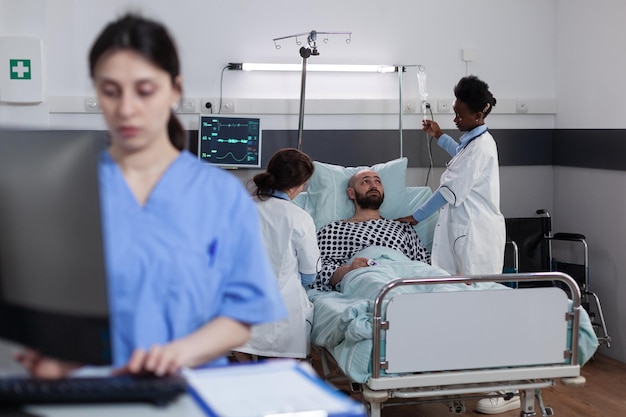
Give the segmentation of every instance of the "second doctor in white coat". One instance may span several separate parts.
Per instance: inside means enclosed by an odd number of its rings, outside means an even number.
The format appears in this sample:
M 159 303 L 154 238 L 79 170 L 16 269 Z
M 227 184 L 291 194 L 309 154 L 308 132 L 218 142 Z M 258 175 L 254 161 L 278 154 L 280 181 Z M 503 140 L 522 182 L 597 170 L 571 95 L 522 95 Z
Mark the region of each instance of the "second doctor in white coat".
M 266 171 L 256 175 L 253 179 L 256 189 L 254 193 L 260 218 L 263 240 L 279 285 L 280 291 L 288 311 L 288 317 L 283 320 L 253 327 L 249 342 L 235 350 L 235 356 L 240 360 L 251 360 L 251 355 L 263 357 L 306 358 L 309 351 L 310 333 L 313 315 L 313 306 L 306 294 L 304 286 L 310 285 L 315 279 L 320 256 L 314 223 L 310 215 L 291 201 L 303 190 L 304 185 L 313 174 L 314 166 L 310 158 L 298 149 L 284 148 L 276 152 L 269 161 Z
M 431 120 L 423 120 L 423 128 L 429 135 L 438 139 L 438 145 L 447 151 L 452 157 L 442 175 L 440 185 L 428 201 L 418 208 L 414 214 L 397 220 L 416 224 L 440 209 L 439 217 L 433 238 L 432 264 L 454 275 L 502 274 L 506 234 L 504 218 L 500 211 L 500 189 L 498 156 L 496 144 L 484 121 L 496 103 L 487 84 L 473 75 L 461 79 L 454 89 L 456 99 L 454 105 L 455 116 L 454 121 L 458 129 L 464 133 L 458 143 L 448 135 L 443 133 L 438 124 Z

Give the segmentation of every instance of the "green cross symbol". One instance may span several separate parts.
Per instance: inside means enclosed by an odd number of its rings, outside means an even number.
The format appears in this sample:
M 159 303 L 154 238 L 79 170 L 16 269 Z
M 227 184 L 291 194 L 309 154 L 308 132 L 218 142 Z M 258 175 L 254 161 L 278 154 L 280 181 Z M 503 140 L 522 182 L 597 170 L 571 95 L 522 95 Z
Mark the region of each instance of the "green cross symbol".
M 27 59 L 10 59 L 10 79 L 16 79 L 31 80 L 31 60 Z

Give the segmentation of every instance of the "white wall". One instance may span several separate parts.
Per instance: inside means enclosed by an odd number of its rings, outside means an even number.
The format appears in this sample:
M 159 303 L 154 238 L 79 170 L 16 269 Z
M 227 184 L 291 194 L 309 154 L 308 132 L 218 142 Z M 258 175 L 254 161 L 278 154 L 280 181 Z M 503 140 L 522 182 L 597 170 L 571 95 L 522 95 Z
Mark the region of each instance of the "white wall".
M 623 23 L 623 17 L 626 12 L 626 3 L 620 0 L 603 0 L 592 2 L 581 0 L 559 0 L 557 30 L 557 80 L 558 112 L 556 123 L 556 128 L 622 129 L 626 127 L 624 97 L 624 71 L 626 67 L 626 56 L 623 52 L 626 35 L 626 27 Z
M 176 2 L 167 0 L 121 1 L 93 1 L 49 0 L 47 11 L 50 25 L 49 42 L 51 55 L 60 54 L 64 58 L 50 63 L 50 95 L 85 94 L 90 92 L 85 59 L 88 47 L 105 22 L 127 9 L 141 9 L 147 15 L 166 21 L 180 45 L 187 95 L 213 95 L 218 93 L 221 69 L 229 62 L 301 62 L 294 38 L 281 41 L 281 50 L 274 48 L 273 38 L 311 31 L 352 31 L 351 44 L 346 44 L 344 35 L 329 35 L 329 43 L 319 42 L 320 56 L 311 59 L 309 63 L 379 63 L 424 64 L 429 72 L 429 89 L 432 96 L 450 96 L 452 84 L 467 71 L 460 54 L 462 48 L 476 49 L 476 60 L 469 64 L 469 70 L 487 79 L 501 97 L 555 97 L 555 69 L 554 46 L 556 10 L 553 1 L 535 0 L 520 2 L 481 0 L 472 3 L 447 0 L 437 2 L 392 0 L 384 2 L 355 0 L 310 2 L 277 0 L 254 2 L 243 0 L 219 1 L 184 0 Z M 228 93 L 236 97 L 299 97 L 299 77 L 274 77 L 264 74 L 265 84 L 240 73 L 229 73 Z M 381 96 L 396 97 L 395 83 L 372 83 L 365 89 L 361 83 L 347 86 L 345 77 L 328 81 L 338 89 L 318 85 L 310 76 L 310 97 Z M 70 61 L 77 66 L 73 71 L 67 71 Z M 467 24 L 473 19 L 480 20 L 483 24 Z
M 593 2 L 581 0 L 562 0 L 558 2 L 557 39 L 557 83 L 558 113 L 556 119 L 556 128 L 589 128 L 590 146 L 593 146 L 593 136 L 602 134 L 601 129 L 626 129 L 624 96 L 624 77 L 626 66 L 623 43 L 626 38 L 626 27 L 622 21 L 626 11 L 626 4 L 621 0 L 604 0 Z M 624 252 L 626 237 L 626 172 L 556 167 L 554 177 L 555 202 L 554 221 L 556 230 L 578 232 L 586 234 L 590 250 L 589 259 L 591 288 L 598 294 L 605 312 L 608 327 L 614 343 L 611 349 L 602 348 L 603 352 L 626 363 L 626 310 L 624 300 L 626 296 L 626 281 L 623 276 L 626 269 L 626 259 Z
M 375 63 L 408 65 L 421 64 L 427 68 L 430 98 L 452 98 L 452 85 L 463 75 L 474 73 L 485 79 L 504 105 L 507 100 L 526 99 L 555 100 L 555 29 L 556 9 L 554 1 L 534 0 L 522 2 L 479 0 L 471 3 L 448 0 L 438 2 L 391 0 L 384 2 L 353 0 L 336 1 L 322 0 L 311 3 L 298 1 L 268 0 L 262 2 L 209 0 L 82 1 L 66 0 L 27 0 L 46 7 L 15 7 L 12 0 L 0 0 L 4 7 L 0 22 L 3 31 L 11 31 L 12 26 L 4 23 L 43 18 L 44 23 L 34 33 L 43 37 L 47 54 L 48 97 L 83 97 L 93 95 L 87 72 L 86 56 L 91 43 L 104 24 L 127 10 L 138 10 L 147 15 L 167 22 L 180 47 L 187 97 L 219 97 L 222 69 L 230 62 L 300 62 L 296 40 L 292 38 L 280 41 L 281 49 L 275 49 L 274 38 L 317 30 L 321 32 L 352 32 L 350 44 L 345 43 L 346 35 L 329 35 L 327 44 L 321 34 L 318 39 L 320 56 L 309 59 L 309 63 Z M 398 80 L 394 74 L 347 75 L 310 73 L 307 78 L 306 95 L 308 99 L 398 99 Z M 285 74 L 251 73 L 228 71 L 224 74 L 223 95 L 231 98 L 298 99 L 300 94 L 300 77 L 299 73 Z M 391 114 L 367 116 L 306 117 L 305 128 L 394 128 L 398 126 L 397 108 Z M 554 117 L 529 114 L 512 118 L 493 114 L 491 127 L 553 127 Z M 54 114 L 49 117 L 52 127 L 82 127 L 102 122 L 85 114 Z M 297 115 L 269 117 L 267 128 L 297 128 Z M 410 70 L 404 78 L 403 95 L 414 99 L 418 96 L 415 72 Z M 18 108 L 1 106 L 10 119 L 28 122 L 31 118 L 19 113 Z M 462 48 L 475 49 L 475 61 L 468 63 L 461 61 Z M 195 127 L 197 117 L 185 117 L 187 126 Z M 406 127 L 418 126 L 418 117 L 406 121 Z M 454 128 L 449 117 L 444 127 Z

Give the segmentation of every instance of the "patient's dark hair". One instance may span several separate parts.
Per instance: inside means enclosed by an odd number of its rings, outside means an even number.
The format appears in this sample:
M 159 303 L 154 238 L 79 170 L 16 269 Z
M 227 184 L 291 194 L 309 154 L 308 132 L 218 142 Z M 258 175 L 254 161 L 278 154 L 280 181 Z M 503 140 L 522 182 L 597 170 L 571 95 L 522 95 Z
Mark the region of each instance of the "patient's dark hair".
M 177 85 L 177 78 L 180 74 L 180 63 L 175 43 L 165 27 L 160 23 L 135 14 L 129 13 L 110 23 L 106 26 L 94 42 L 89 54 L 89 67 L 91 78 L 95 76 L 95 68 L 100 58 L 110 52 L 122 50 L 130 50 L 140 55 L 154 65 L 168 73 L 174 86 L 182 90 L 182 86 Z M 168 134 L 171 142 L 180 151 L 186 147 L 186 131 L 172 110 L 168 123 Z
M 474 75 L 470 75 L 461 79 L 454 88 L 454 94 L 457 99 L 466 103 L 469 108 L 472 112 L 482 112 L 484 118 L 488 115 L 496 104 L 496 100 L 489 90 L 489 85 Z
M 310 179 L 314 171 L 314 166 L 310 157 L 301 151 L 293 148 L 284 148 L 277 151 L 272 157 L 269 162 L 265 172 L 258 174 L 253 177 L 253 181 L 256 186 L 255 195 L 262 199 L 268 198 L 274 190 L 281 191 L 285 191 L 291 188 L 300 186 Z

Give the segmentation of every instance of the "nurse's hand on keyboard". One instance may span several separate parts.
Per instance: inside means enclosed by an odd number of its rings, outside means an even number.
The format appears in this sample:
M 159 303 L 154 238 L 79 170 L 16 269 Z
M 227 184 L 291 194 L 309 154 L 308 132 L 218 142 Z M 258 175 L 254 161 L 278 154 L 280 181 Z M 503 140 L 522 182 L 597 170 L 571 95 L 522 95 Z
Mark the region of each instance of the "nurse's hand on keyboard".
M 178 374 L 181 368 L 185 366 L 184 359 L 184 349 L 178 349 L 182 343 L 182 339 L 163 345 L 153 345 L 149 350 L 139 349 L 135 349 L 129 361 L 125 366 L 114 371 L 114 375 L 133 374 L 143 375 L 146 374 L 153 374 L 157 376 L 172 375 Z
M 57 359 L 44 356 L 37 351 L 32 349 L 27 348 L 14 354 L 14 359 L 26 369 L 30 375 L 37 378 L 52 379 L 56 379 L 68 376 L 72 371 L 80 367 L 81 364 L 59 360 Z

